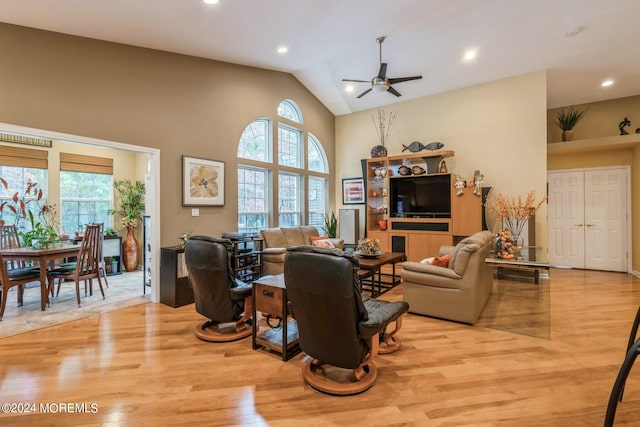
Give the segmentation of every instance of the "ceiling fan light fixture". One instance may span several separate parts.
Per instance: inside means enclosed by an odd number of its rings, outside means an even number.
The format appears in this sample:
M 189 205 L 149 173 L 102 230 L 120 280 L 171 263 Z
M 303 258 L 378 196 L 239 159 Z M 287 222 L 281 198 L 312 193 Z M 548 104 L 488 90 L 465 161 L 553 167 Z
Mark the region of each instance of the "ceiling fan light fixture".
M 388 88 L 386 85 L 382 84 L 377 84 L 373 86 L 373 90 L 376 92 L 383 92 L 387 90 Z

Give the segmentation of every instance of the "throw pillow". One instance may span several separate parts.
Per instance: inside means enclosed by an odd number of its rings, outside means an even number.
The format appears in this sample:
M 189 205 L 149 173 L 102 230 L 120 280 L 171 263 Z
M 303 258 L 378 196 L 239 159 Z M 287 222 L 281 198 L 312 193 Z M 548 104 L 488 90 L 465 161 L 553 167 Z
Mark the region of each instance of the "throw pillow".
M 432 264 L 432 263 L 435 258 L 436 257 L 431 257 L 424 259 L 419 262 L 422 264 Z
M 432 265 L 437 266 L 443 267 L 447 268 L 449 266 L 449 262 L 452 254 L 447 254 L 443 256 L 436 256 L 432 262 Z
M 320 240 L 325 240 L 329 239 L 329 237 L 325 235 L 326 236 L 310 236 L 310 243 L 313 245 L 314 242 Z
M 325 238 L 326 239 L 322 239 L 314 240 L 312 244 L 316 247 L 325 248 L 335 248 L 335 246 L 330 240 Z

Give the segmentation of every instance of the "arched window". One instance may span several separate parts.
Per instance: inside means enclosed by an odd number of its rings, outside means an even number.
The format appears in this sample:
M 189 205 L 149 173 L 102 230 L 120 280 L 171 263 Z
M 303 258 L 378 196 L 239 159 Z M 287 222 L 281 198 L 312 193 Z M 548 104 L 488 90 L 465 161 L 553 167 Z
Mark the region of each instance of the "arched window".
M 322 147 L 319 141 L 313 134 L 309 133 L 308 136 L 308 169 L 311 171 L 323 173 L 328 173 L 328 168 L 327 163 L 326 156 Z
M 270 121 L 266 119 L 258 119 L 248 125 L 242 133 L 238 147 L 238 158 L 255 160 L 265 162 L 269 162 L 271 159 L 270 140 Z
M 279 104 L 278 111 L 278 116 L 283 117 L 294 122 L 298 123 L 302 123 L 302 115 L 296 103 L 291 100 L 284 100 Z
M 256 232 L 267 227 L 282 226 L 296 226 L 304 223 L 315 226 L 322 232 L 324 225 L 324 217 L 327 212 L 329 171 L 326 155 L 320 141 L 306 129 L 302 123 L 302 115 L 296 103 L 288 99 L 282 101 L 278 107 L 278 116 L 285 119 L 274 124 L 268 119 L 258 119 L 247 126 L 241 135 L 238 147 L 238 158 L 246 160 L 238 166 L 238 232 Z

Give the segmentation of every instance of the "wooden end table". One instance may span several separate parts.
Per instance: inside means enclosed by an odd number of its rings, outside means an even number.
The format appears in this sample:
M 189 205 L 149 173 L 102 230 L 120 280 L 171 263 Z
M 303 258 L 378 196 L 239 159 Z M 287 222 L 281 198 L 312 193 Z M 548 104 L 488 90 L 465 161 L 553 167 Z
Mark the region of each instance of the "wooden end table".
M 280 355 L 283 361 L 286 361 L 300 352 L 297 324 L 294 319 L 289 319 L 288 301 L 283 274 L 264 276 L 253 282 L 253 319 L 252 346 L 254 350 L 260 349 Z M 257 317 L 257 312 L 261 312 L 269 318 L 279 319 L 279 326 L 260 332 Z
M 386 291 L 401 283 L 400 277 L 396 276 L 395 263 L 406 261 L 406 254 L 403 252 L 386 252 L 374 258 L 359 256 L 360 268 L 357 272 L 361 282 L 361 292 L 364 279 L 369 279 L 371 287 L 371 296 L 374 297 L 383 293 L 383 289 Z M 392 275 L 381 273 L 381 266 L 392 264 Z M 383 277 L 390 277 L 390 281 L 382 280 Z M 377 284 L 377 293 L 375 289 Z

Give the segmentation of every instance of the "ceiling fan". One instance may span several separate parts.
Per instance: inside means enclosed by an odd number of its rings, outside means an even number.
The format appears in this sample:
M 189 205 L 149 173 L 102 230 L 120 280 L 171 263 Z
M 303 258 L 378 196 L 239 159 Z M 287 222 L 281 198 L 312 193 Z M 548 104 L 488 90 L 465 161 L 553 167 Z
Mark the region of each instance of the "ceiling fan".
M 371 87 L 356 97 L 360 98 L 373 90 L 380 92 L 387 91 L 398 97 L 402 95 L 398 91 L 391 86 L 393 84 L 413 80 L 422 79 L 422 76 L 415 76 L 395 78 L 386 78 L 387 63 L 382 63 L 382 44 L 386 37 L 382 36 L 376 39 L 377 43 L 379 44 L 380 66 L 378 74 L 369 80 L 342 79 L 343 82 L 354 82 L 371 83 Z

